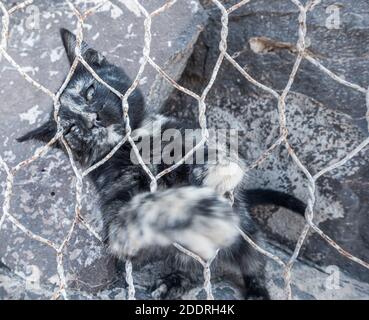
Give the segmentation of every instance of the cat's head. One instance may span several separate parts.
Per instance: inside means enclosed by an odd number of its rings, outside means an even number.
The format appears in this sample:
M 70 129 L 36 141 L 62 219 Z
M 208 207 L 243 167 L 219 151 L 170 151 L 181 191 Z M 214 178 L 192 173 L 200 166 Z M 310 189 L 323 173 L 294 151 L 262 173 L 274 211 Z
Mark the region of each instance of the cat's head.
M 64 137 L 71 149 L 75 158 L 84 166 L 89 166 L 101 159 L 125 136 L 125 123 L 123 115 L 121 99 L 94 78 L 90 72 L 80 63 L 79 63 L 73 76 L 60 98 L 61 105 L 59 115 L 64 132 Z M 121 93 L 125 93 L 131 84 L 131 81 L 122 69 L 108 62 L 103 55 L 82 42 L 82 55 L 85 60 L 94 70 L 102 80 Z M 49 121 L 18 139 L 19 143 L 32 139 L 47 142 L 56 134 L 57 127 L 52 114 Z M 136 90 L 128 100 L 130 107 L 129 116 L 132 129 L 138 126 L 144 112 L 144 101 L 140 92 Z M 61 35 L 68 59 L 72 65 L 75 58 L 76 39 L 75 35 L 67 30 L 61 29 Z

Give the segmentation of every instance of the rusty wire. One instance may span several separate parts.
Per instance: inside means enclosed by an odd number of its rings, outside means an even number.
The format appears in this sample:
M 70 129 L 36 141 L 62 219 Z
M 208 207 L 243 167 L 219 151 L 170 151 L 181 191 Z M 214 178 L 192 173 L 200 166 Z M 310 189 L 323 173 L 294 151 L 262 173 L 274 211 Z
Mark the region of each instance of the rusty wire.
M 64 251 L 70 240 L 78 223 L 82 223 L 89 232 L 101 242 L 101 237 L 83 218 L 81 213 L 83 205 L 82 201 L 84 178 L 90 173 L 111 159 L 121 146 L 128 142 L 131 146 L 143 168 L 151 180 L 151 191 L 156 192 L 158 180 L 178 167 L 198 149 L 208 142 L 209 136 L 206 119 L 206 99 L 216 80 L 224 60 L 230 62 L 241 74 L 244 78 L 257 87 L 276 98 L 279 117 L 280 137 L 255 161 L 246 170 L 250 170 L 258 166 L 268 158 L 278 146 L 284 144 L 294 162 L 304 174 L 308 182 L 308 188 L 309 198 L 305 215 L 306 223 L 301 233 L 293 254 L 287 262 L 262 248 L 240 229 L 238 230 L 244 239 L 257 251 L 276 262 L 282 268 L 285 282 L 285 290 L 286 298 L 292 299 L 291 283 L 292 279 L 292 271 L 308 233 L 311 229 L 317 233 L 331 246 L 347 258 L 369 269 L 369 264 L 346 251 L 320 229 L 314 221 L 315 191 L 317 180 L 325 174 L 342 166 L 362 151 L 369 143 L 369 137 L 365 140 L 343 158 L 331 164 L 313 176 L 296 154 L 289 142 L 286 115 L 286 101 L 301 63 L 305 59 L 337 82 L 366 95 L 368 128 L 369 128 L 369 90 L 343 79 L 325 67 L 306 50 L 307 16 L 320 2 L 320 0 L 309 0 L 305 6 L 298 0 L 291 0 L 298 10 L 299 14 L 298 20 L 299 24 L 297 48 L 297 56 L 284 90 L 280 93 L 256 80 L 243 68 L 236 61 L 227 51 L 228 23 L 228 16 L 252 0 L 243 0 L 227 9 L 219 0 L 211 0 L 221 13 L 221 23 L 222 27 L 219 45 L 220 53 L 214 67 L 208 83 L 200 95 L 180 85 L 167 74 L 150 56 L 152 19 L 167 10 L 175 4 L 177 0 L 168 1 L 161 7 L 150 13 L 137 0 L 133 0 L 145 18 L 144 23 L 144 45 L 139 70 L 129 89 L 123 94 L 104 82 L 84 59 L 81 50 L 85 20 L 98 12 L 100 7 L 110 1 L 106 0 L 98 1 L 97 5 L 82 13 L 76 8 L 70 0 L 65 0 L 77 19 L 77 36 L 76 57 L 64 82 L 56 94 L 53 93 L 26 73 L 22 68 L 7 52 L 7 45 L 9 38 L 9 28 L 11 15 L 33 3 L 33 0 L 27 0 L 7 9 L 1 0 L 0 7 L 3 15 L 0 48 L 1 57 L 5 58 L 30 84 L 51 98 L 54 104 L 54 116 L 58 126 L 57 133 L 53 139 L 43 147 L 37 150 L 34 155 L 13 167 L 9 166 L 0 155 L 0 166 L 6 173 L 6 187 L 3 205 L 3 212 L 0 218 L 0 231 L 5 221 L 8 221 L 32 239 L 50 247 L 56 252 L 57 271 L 59 278 L 59 286 L 52 298 L 56 299 L 61 297 L 68 300 L 67 285 L 63 264 Z M 198 103 L 199 115 L 198 121 L 202 130 L 202 139 L 195 147 L 173 166 L 155 175 L 150 170 L 144 162 L 131 136 L 131 129 L 128 115 L 129 105 L 128 100 L 130 96 L 138 86 L 147 64 L 151 65 L 154 69 L 176 89 L 196 99 Z M 111 151 L 105 158 L 83 171 L 79 169 L 74 161 L 72 153 L 63 135 L 59 120 L 60 98 L 72 77 L 78 64 L 82 64 L 96 80 L 105 86 L 121 100 L 123 112 L 126 119 L 126 130 L 127 134 Z M 20 171 L 36 160 L 44 156 L 58 140 L 65 145 L 70 163 L 77 180 L 76 187 L 75 213 L 73 222 L 62 243 L 58 244 L 50 240 L 35 234 L 11 214 L 11 200 L 15 176 Z M 178 244 L 174 244 L 177 249 L 199 262 L 204 267 L 204 287 L 208 299 L 214 299 L 212 292 L 210 266 L 215 257 L 207 262 L 197 255 Z M 128 286 L 127 299 L 135 299 L 135 288 L 131 261 L 126 260 L 126 279 Z

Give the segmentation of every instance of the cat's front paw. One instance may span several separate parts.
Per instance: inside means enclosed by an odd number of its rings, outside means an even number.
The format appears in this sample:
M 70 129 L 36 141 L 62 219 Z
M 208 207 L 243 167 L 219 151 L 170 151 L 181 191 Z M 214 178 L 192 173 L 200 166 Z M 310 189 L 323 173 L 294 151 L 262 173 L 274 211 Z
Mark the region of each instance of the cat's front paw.
M 81 148 L 82 134 L 81 130 L 78 126 L 74 125 L 69 128 L 69 129 L 65 131 L 64 136 L 64 138 L 70 148 L 75 151 L 76 150 L 80 150 Z

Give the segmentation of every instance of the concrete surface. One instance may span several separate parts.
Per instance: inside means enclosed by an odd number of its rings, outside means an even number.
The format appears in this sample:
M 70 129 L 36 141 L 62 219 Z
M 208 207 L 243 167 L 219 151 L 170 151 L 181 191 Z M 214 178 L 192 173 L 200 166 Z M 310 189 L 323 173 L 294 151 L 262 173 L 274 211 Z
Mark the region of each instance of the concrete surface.
M 353 149 L 367 136 L 364 97 L 334 82 L 304 62 L 287 103 L 287 115 L 292 145 L 311 172 L 315 172 Z M 153 57 L 176 79 L 188 63 L 180 83 L 199 93 L 205 85 L 219 52 L 219 11 L 209 0 L 201 0 L 210 18 L 206 29 L 197 42 L 194 53 L 186 63 L 206 16 L 197 1 L 181 1 L 166 14 L 154 19 Z M 276 89 L 281 89 L 286 81 L 295 57 L 292 53 L 281 50 L 259 55 L 250 49 L 249 39 L 262 36 L 293 44 L 297 39 L 297 11 L 289 0 L 274 1 L 254 0 L 230 16 L 229 53 L 240 52 L 236 60 L 259 80 Z M 345 165 L 319 180 L 317 192 L 316 220 L 324 231 L 350 252 L 369 261 L 367 242 L 369 228 L 368 149 Z M 72 220 L 74 200 L 74 179 L 69 164 L 61 153 L 54 151 L 17 175 L 11 211 L 33 231 L 60 242 Z M 209 127 L 238 128 L 241 132 L 241 152 L 251 164 L 278 136 L 276 101 L 254 88 L 231 65 L 224 63 L 217 81 L 209 96 L 208 105 Z M 368 86 L 367 74 L 369 69 L 366 50 L 368 41 L 368 3 L 363 0 L 341 0 L 341 29 L 333 30 L 325 28 L 326 8 L 335 1 L 328 0 L 318 6 L 308 19 L 311 49 L 327 67 L 364 87 Z M 317 236 L 312 233 L 302 251 L 304 259 L 296 264 L 292 279 L 294 299 L 369 299 L 369 272 L 341 256 Z M 66 5 L 59 1 L 35 1 L 41 9 L 43 29 L 34 31 L 25 29 L 20 22 L 27 14 L 18 12 L 12 21 L 10 53 L 30 74 L 53 90 L 57 89 L 68 69 L 57 34 L 60 27 L 74 28 L 74 18 Z M 26 299 L 50 297 L 57 287 L 55 253 L 44 246 L 31 241 L 7 222 L 0 234 L 0 298 Z M 51 107 L 51 101 L 24 81 L 10 66 L 1 60 L 0 95 L 2 115 L 0 122 L 0 153 L 10 165 L 33 154 L 37 144 L 18 145 L 14 140 L 18 135 L 44 121 Z M 116 266 L 108 257 L 103 247 L 90 236 L 83 227 L 78 228 L 67 250 L 65 265 L 70 297 L 78 299 L 124 299 L 126 295 L 123 276 L 116 272 Z M 106 8 L 87 22 L 86 38 L 111 59 L 124 66 L 132 76 L 136 73 L 142 48 L 143 20 L 134 8 L 125 6 L 126 1 L 116 1 L 119 7 Z M 285 148 L 278 148 L 265 164 L 249 173 L 249 187 L 269 187 L 294 193 L 303 200 L 307 197 L 306 180 L 288 156 Z M 256 209 L 254 214 L 269 240 L 268 248 L 286 260 L 303 225 L 302 219 L 285 210 L 270 207 Z M 158 109 L 172 89 L 149 67 L 142 85 L 148 105 Z M 174 92 L 165 107 L 169 113 L 195 120 L 197 107 L 192 98 Z M 148 288 L 161 272 L 159 263 L 134 272 L 138 298 L 150 299 Z M 274 299 L 283 299 L 281 271 L 272 261 L 267 266 L 268 284 Z M 239 291 L 231 283 L 213 280 L 216 299 L 240 299 Z M 99 230 L 101 221 L 90 190 L 84 200 L 84 216 Z M 205 298 L 201 285 L 186 294 L 183 298 Z M 165 1 L 140 1 L 148 8 L 156 8 Z M 0 195 L 5 187 L 4 172 L 0 170 Z M 237 1 L 223 1 L 228 7 Z

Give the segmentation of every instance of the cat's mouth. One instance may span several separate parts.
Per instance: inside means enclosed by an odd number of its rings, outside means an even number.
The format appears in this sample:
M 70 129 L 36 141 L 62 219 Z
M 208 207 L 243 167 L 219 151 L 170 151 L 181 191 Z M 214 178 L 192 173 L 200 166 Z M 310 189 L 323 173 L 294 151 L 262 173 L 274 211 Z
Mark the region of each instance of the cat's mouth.
M 75 134 L 80 134 L 82 132 L 80 128 L 80 127 L 75 124 L 72 124 L 64 128 L 64 135 L 67 135 L 72 133 Z M 97 122 L 96 122 L 88 128 L 90 130 L 101 127 L 99 123 Z

